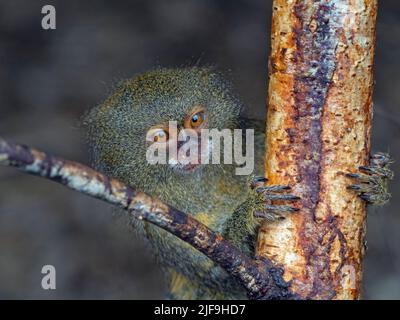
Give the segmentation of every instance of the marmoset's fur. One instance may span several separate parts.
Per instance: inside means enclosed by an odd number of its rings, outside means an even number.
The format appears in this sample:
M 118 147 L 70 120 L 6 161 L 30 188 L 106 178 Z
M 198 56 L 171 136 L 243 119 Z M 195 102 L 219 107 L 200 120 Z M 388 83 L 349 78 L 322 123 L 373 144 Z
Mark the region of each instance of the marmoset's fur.
M 169 204 L 180 210 L 189 213 L 212 229 L 222 234 L 249 255 L 254 253 L 255 233 L 260 221 L 264 219 L 273 220 L 281 219 L 287 214 L 295 214 L 295 209 L 288 204 L 276 206 L 270 200 L 296 201 L 297 197 L 287 193 L 288 186 L 266 186 L 263 178 L 235 175 L 236 164 L 203 164 L 192 166 L 183 166 L 178 163 L 151 165 L 146 159 L 146 151 L 149 143 L 146 139 L 150 130 L 154 130 L 154 142 L 169 144 L 168 121 L 177 121 L 178 130 L 189 127 L 196 130 L 203 128 L 221 129 L 255 128 L 255 175 L 262 175 L 264 135 L 264 122 L 248 120 L 240 117 L 241 104 L 232 92 L 229 84 L 214 69 L 193 67 L 180 69 L 159 69 L 142 74 L 122 83 L 104 103 L 93 109 L 83 118 L 94 163 L 96 168 Z M 169 297 L 175 299 L 230 299 L 246 298 L 245 291 L 223 270 L 202 254 L 171 234 L 146 222 L 136 221 L 133 226 L 149 240 L 168 278 Z M 361 184 L 352 187 L 365 197 L 371 190 L 365 187 L 371 183 L 366 174 L 352 177 L 362 179 Z M 372 202 L 372 195 L 368 195 L 367 200 Z M 381 190 L 384 198 L 387 193 Z

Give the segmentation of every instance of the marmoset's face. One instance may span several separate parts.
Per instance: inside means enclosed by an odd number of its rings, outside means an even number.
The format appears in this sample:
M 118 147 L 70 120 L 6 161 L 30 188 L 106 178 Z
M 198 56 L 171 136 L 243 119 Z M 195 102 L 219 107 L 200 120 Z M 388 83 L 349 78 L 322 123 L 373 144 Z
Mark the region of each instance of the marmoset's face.
M 195 171 L 200 165 L 208 163 L 212 149 L 212 144 L 209 138 L 204 136 L 205 130 L 208 130 L 207 124 L 208 120 L 208 112 L 204 106 L 197 105 L 193 107 L 191 111 L 187 114 L 185 118 L 158 124 L 150 128 L 147 133 L 146 139 L 149 143 L 148 153 L 150 148 L 157 149 L 157 154 L 164 152 L 165 158 L 158 162 L 162 164 L 167 164 L 176 171 L 187 173 Z M 149 152 L 148 157 L 153 156 Z
M 85 122 L 89 129 L 89 138 L 92 142 L 95 155 L 95 161 L 108 172 L 118 172 L 118 176 L 125 175 L 140 174 L 140 170 L 151 171 L 153 175 L 166 174 L 178 174 L 196 172 L 202 165 L 202 159 L 210 154 L 212 147 L 208 139 L 201 139 L 201 132 L 205 129 L 216 129 L 220 130 L 238 128 L 240 105 L 238 101 L 231 92 L 228 84 L 216 73 L 209 69 L 203 68 L 188 68 L 184 69 L 165 69 L 157 70 L 140 75 L 120 85 L 112 96 L 100 106 L 96 108 L 86 117 Z M 146 155 L 150 146 L 154 144 L 165 149 L 167 160 L 164 165 L 154 165 L 150 164 Z M 193 155 L 198 161 L 193 162 Z

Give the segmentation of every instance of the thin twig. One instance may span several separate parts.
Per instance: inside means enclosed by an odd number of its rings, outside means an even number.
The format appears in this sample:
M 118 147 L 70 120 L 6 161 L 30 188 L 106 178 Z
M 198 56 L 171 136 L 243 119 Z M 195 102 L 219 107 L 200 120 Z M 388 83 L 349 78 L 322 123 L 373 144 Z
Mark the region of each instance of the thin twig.
M 69 188 L 120 207 L 130 212 L 135 218 L 147 221 L 168 231 L 188 243 L 218 264 L 241 283 L 247 290 L 249 298 L 256 299 L 272 299 L 293 298 L 281 276 L 281 269 L 277 268 L 267 259 L 259 260 L 252 260 L 231 244 L 206 226 L 187 214 L 165 204 L 160 201 L 130 187 L 118 180 L 110 178 L 82 164 L 50 155 L 44 152 L 21 145 L 8 143 L 0 138 L 0 164 L 17 167 L 25 172 L 57 182 Z

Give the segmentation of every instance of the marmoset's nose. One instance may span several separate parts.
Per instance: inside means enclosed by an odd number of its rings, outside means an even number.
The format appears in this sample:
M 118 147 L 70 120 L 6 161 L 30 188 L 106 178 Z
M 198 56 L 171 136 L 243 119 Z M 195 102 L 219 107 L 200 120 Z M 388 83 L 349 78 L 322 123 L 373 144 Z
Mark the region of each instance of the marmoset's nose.
M 190 137 L 191 136 L 186 136 L 186 139 L 183 141 L 179 141 L 178 139 L 177 144 L 177 148 L 180 149 L 183 145 L 189 141 Z

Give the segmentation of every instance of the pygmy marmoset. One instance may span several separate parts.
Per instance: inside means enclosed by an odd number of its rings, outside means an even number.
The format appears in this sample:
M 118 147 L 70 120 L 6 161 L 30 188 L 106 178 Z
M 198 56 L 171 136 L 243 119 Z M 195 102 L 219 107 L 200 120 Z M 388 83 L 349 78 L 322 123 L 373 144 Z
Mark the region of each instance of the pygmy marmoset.
M 211 68 L 192 67 L 179 69 L 159 69 L 142 74 L 121 83 L 107 100 L 87 113 L 83 122 L 86 129 L 94 165 L 99 170 L 153 196 L 178 209 L 189 213 L 215 231 L 220 233 L 249 255 L 254 254 L 255 234 L 260 221 L 267 219 L 272 221 L 284 218 L 288 214 L 297 214 L 290 203 L 298 198 L 288 192 L 289 186 L 267 186 L 264 179 L 256 177 L 263 174 L 263 151 L 265 127 L 263 121 L 248 120 L 240 116 L 241 104 L 233 92 L 229 83 L 217 72 Z M 246 298 L 244 289 L 223 270 L 208 258 L 168 232 L 146 222 L 134 221 L 133 226 L 149 240 L 168 279 L 168 297 L 175 299 L 231 299 Z M 188 128 L 198 132 L 204 128 L 221 130 L 226 129 L 230 130 L 251 128 L 255 130 L 255 170 L 250 176 L 236 175 L 234 164 L 206 164 L 182 165 L 177 158 L 166 164 L 151 165 L 147 160 L 146 153 L 150 140 L 169 146 L 173 144 L 179 149 L 180 143 L 172 140 L 168 125 L 169 121 L 177 121 L 177 131 Z M 361 197 L 372 204 L 387 201 L 386 180 L 393 174 L 387 167 L 389 159 L 385 153 L 372 156 L 371 165 L 363 168 L 361 173 L 350 175 L 359 183 L 349 187 L 358 192 Z M 213 143 L 206 148 L 205 152 L 212 152 Z M 279 205 L 273 205 L 272 200 L 281 200 Z

